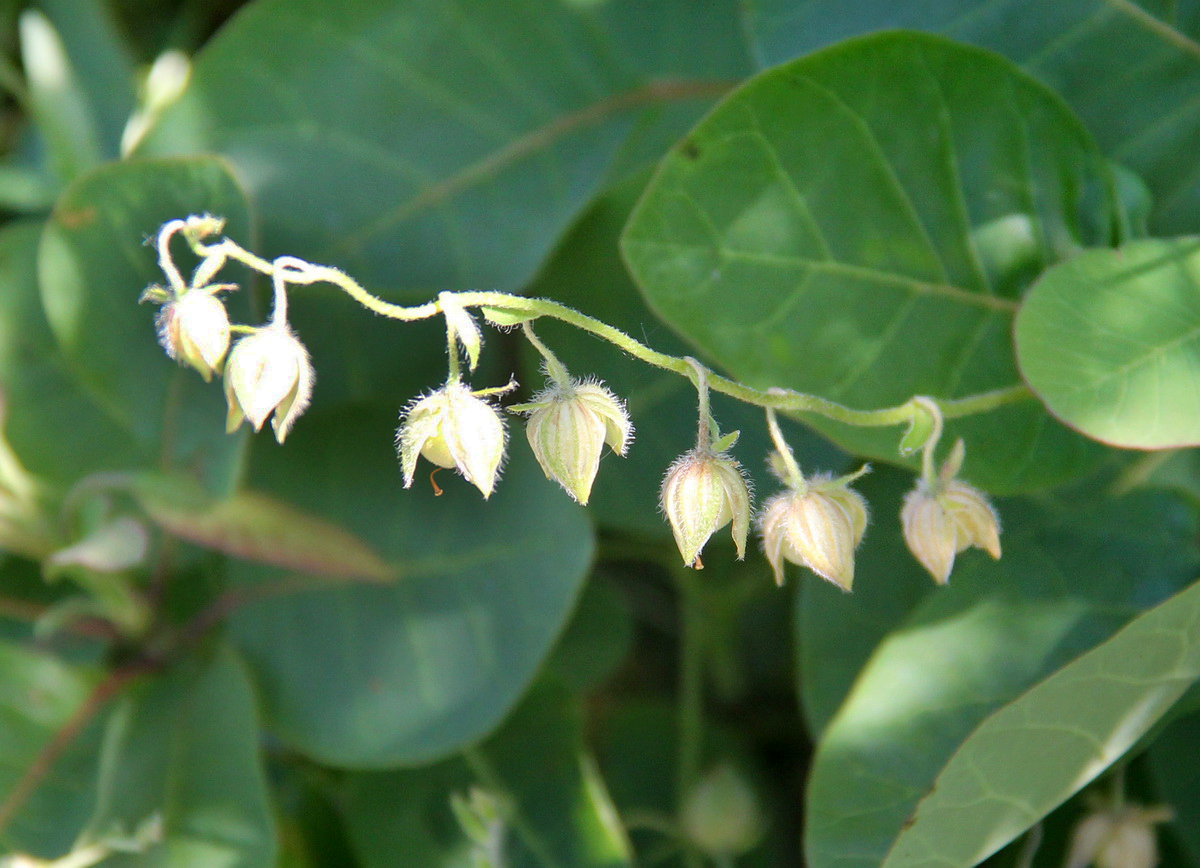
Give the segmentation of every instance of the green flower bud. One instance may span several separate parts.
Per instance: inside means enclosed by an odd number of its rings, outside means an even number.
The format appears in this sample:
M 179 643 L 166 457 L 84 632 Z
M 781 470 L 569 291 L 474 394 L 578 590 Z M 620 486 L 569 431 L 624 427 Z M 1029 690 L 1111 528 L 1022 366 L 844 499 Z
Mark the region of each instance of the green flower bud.
M 618 455 L 624 455 L 632 438 L 633 429 L 623 403 L 610 391 L 598 382 L 571 382 L 567 385 L 553 384 L 535 396 L 534 401 L 519 409 L 529 413 L 526 434 L 535 456 L 547 477 L 556 481 L 579 503 L 587 504 L 605 443 Z
M 701 568 L 700 552 L 713 533 L 732 522 L 732 533 L 739 560 L 744 558 L 751 511 L 751 495 L 742 467 L 738 461 L 727 454 L 699 448 L 685 453 L 672 464 L 665 475 L 661 491 L 661 507 L 671 527 L 684 564 Z
M 847 592 L 852 589 L 854 574 L 854 553 L 864 534 L 868 519 L 866 500 L 843 481 L 818 476 L 806 482 L 803 490 L 793 489 L 777 494 L 768 500 L 759 518 L 759 526 L 767 558 L 773 569 L 776 581 L 781 586 L 784 580 L 784 561 L 805 567 Z
M 283 443 L 295 420 L 303 413 L 311 398 L 315 374 L 305 348 L 287 326 L 281 323 L 273 323 L 238 341 L 230 352 L 225 371 L 225 391 L 228 405 L 227 430 L 231 433 L 245 420 L 249 420 L 255 431 L 259 431 L 270 415 L 278 443 Z
M 219 373 L 230 342 L 230 323 L 223 303 L 211 291 L 194 289 L 165 301 L 156 318 L 159 342 L 171 358 L 198 371 L 207 383 L 214 372 Z
M 504 455 L 507 435 L 501 417 L 493 406 L 473 394 L 462 383 L 452 383 L 413 403 L 404 415 L 396 439 L 406 488 L 411 487 L 418 458 L 422 456 L 437 466 L 456 470 L 469 482 L 480 490 L 486 500 L 492 493 Z
M 747 852 L 755 847 L 762 837 L 764 826 L 762 813 L 752 787 L 732 765 L 722 764 L 706 774 L 687 795 L 681 811 L 681 825 L 688 840 L 710 857 L 736 856 Z
M 1173 810 L 1164 806 L 1150 808 L 1131 806 L 1096 811 L 1083 819 L 1075 828 L 1065 868 L 1085 868 L 1091 864 L 1099 868 L 1152 868 L 1159 863 L 1154 825 L 1173 819 Z
M 971 546 L 983 549 L 996 559 L 1001 558 L 1000 529 L 998 516 L 985 496 L 977 489 L 957 479 L 939 480 L 932 483 L 921 481 L 916 489 L 906 496 L 901 515 L 904 537 L 911 552 L 930 573 L 938 584 L 947 584 L 957 554 Z

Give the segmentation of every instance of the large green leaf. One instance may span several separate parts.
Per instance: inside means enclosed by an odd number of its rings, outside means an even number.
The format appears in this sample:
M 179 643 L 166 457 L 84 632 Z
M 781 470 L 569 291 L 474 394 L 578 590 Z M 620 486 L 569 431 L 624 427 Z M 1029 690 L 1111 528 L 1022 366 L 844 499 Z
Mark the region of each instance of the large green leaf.
M 795 597 L 795 624 L 798 659 L 797 678 L 806 722 L 813 737 L 819 736 L 849 692 L 853 683 L 880 641 L 901 624 L 914 607 L 935 588 L 929 576 L 907 550 L 899 526 L 899 513 L 904 494 L 916 485 L 911 473 L 880 467 L 854 486 L 869 500 L 872 519 L 863 542 L 855 554 L 855 593 L 848 594 L 804 569 L 789 567 L 789 579 L 802 585 Z M 960 555 L 959 570 L 966 559 L 985 557 L 982 552 Z
M 244 665 L 227 646 L 219 647 L 211 660 L 190 659 L 175 665 L 170 671 L 136 686 L 121 702 L 110 719 L 103 749 L 97 811 L 89 824 L 89 839 L 100 841 L 111 835 L 129 836 L 154 817 L 162 821 L 162 840 L 140 855 L 113 855 L 103 863 L 114 868 L 182 868 L 199 865 L 219 865 L 234 868 L 273 868 L 277 847 L 274 824 L 258 746 L 258 724 L 254 698 Z
M 649 367 L 602 341 L 578 338 L 575 329 L 547 319 L 538 321 L 535 328 L 576 377 L 600 376 L 626 403 L 635 428 L 635 438 L 626 458 L 604 456 L 588 507 L 603 525 L 643 535 L 671 535 L 659 509 L 659 491 L 664 473 L 674 459 L 695 444 L 697 412 L 695 390 L 685 378 Z M 530 289 L 531 295 L 552 297 L 624 331 L 659 351 L 682 356 L 689 352 L 685 344 L 654 321 L 620 260 L 617 247 L 620 232 L 636 199 L 644 187 L 646 178 L 637 176 L 611 190 L 597 202 L 573 228 Z M 743 432 L 734 451 L 762 492 L 775 484 L 764 461 L 770 447 L 762 411 L 720 395 L 713 396 L 713 413 L 722 430 Z M 847 459 L 826 441 L 798 426 L 785 423 L 785 433 L 805 468 L 840 469 Z M 538 384 L 540 358 L 532 349 L 526 349 L 525 381 Z
M 148 454 L 161 456 L 156 463 L 199 473 L 213 487 L 228 487 L 241 441 L 223 435 L 224 403 L 220 387 L 204 383 L 196 372 L 183 369 L 167 358 L 155 338 L 154 309 L 136 302 L 147 284 L 164 281 L 153 250 L 144 245 L 167 220 L 205 211 L 226 216 L 234 236 L 249 237 L 249 219 L 245 197 L 222 161 L 212 158 L 131 161 L 105 166 L 79 179 L 61 197 L 42 236 L 37 270 L 47 317 L 70 374 L 81 383 L 92 403 Z M 229 305 L 243 319 L 249 304 L 244 293 L 233 293 Z M 181 240 L 173 250 L 182 265 L 189 254 Z M 75 437 L 67 418 L 59 438 Z
M 0 803 L 7 801 L 47 744 L 86 703 L 99 678 L 94 669 L 68 665 L 44 653 L 6 643 L 0 644 L 0 785 Z M 90 727 L 80 734 L 33 788 L 0 835 L 0 848 L 7 852 L 21 852 L 43 858 L 56 858 L 68 851 L 92 810 L 98 728 Z
M 994 711 L 1085 651 L 1107 639 L 1134 616 L 1192 581 L 1200 565 L 1194 512 L 1170 495 L 1142 494 L 1089 507 L 1080 499 L 1060 505 L 1058 513 L 1013 502 L 1005 508 L 1004 558 L 998 562 L 978 557 L 957 563 L 951 586 L 926 599 L 877 649 L 819 743 L 809 787 L 807 854 L 811 868 L 876 868 L 920 800 L 929 793 L 938 774 L 974 729 Z M 1032 778 L 1025 783 L 1035 790 L 1041 784 Z
M 934 863 L 955 868 L 970 868 L 997 850 L 1089 782 L 1136 743 L 1200 675 L 1200 584 L 1196 584 L 1136 619 L 1114 637 L 1057 672 L 984 721 L 961 746 L 934 783 L 934 790 L 923 800 L 883 864 L 883 868 L 922 868 Z
M 189 90 L 144 142 L 143 153 L 218 151 L 230 157 L 264 215 L 264 244 L 269 254 L 290 253 L 340 266 L 373 288 L 415 290 L 420 297 L 447 288 L 520 288 L 570 221 L 615 171 L 658 156 L 663 146 L 750 66 L 734 1 L 705 3 L 625 0 L 597 5 L 551 0 L 498 4 L 484 0 L 351 0 L 333 5 L 321 0 L 261 0 L 244 8 L 198 56 Z
M 1045 267 L 1091 245 L 1112 243 L 1120 215 L 1113 178 L 1083 127 L 1054 95 L 997 55 L 920 33 L 886 33 L 847 42 L 760 75 L 721 104 L 666 158 L 626 228 L 622 247 L 637 280 L 659 316 L 736 375 L 757 386 L 789 386 L 866 410 L 897 404 L 916 394 L 955 398 L 1019 385 L 1009 334 L 1020 291 Z M 1031 402 L 950 428 L 951 435 L 996 442 L 1001 448 L 968 448 L 967 477 L 992 491 L 1011 491 L 1061 481 L 1093 465 L 1100 450 L 1053 423 Z M 852 451 L 895 461 L 898 431 L 852 428 L 813 418 L 812 424 Z
M 1050 270 L 1029 293 L 1016 320 L 1015 337 L 1020 368 L 1028 383 L 1056 416 L 1089 436 L 1119 446 L 1159 449 L 1200 443 L 1200 239 L 1170 241 L 1142 240 L 1111 250 L 1090 251 Z
M 237 641 L 244 648 L 262 689 L 268 722 L 289 745 L 323 762 L 354 767 L 378 767 L 421 762 L 447 754 L 489 732 L 520 697 L 567 619 L 591 559 L 592 543 L 585 513 L 543 476 L 523 443 L 513 443 L 513 456 L 496 493 L 485 503 L 474 489 L 451 472 L 439 475 L 446 494 L 435 497 L 423 472 L 413 489 L 404 491 L 393 446 L 394 412 L 347 408 L 303 417 L 282 449 L 265 439 L 251 457 L 253 485 L 336 522 L 372 545 L 393 567 L 397 579 L 389 586 L 345 586 L 270 597 L 239 611 L 231 623 Z M 273 569 L 237 561 L 230 569 L 234 582 L 258 586 L 287 576 Z
M 46 322 L 36 277 L 38 241 L 42 230 L 41 223 L 12 223 L 0 230 L 0 379 L 6 408 L 4 435 L 23 465 L 37 476 L 64 485 L 95 469 L 107 469 L 152 461 L 157 451 L 129 437 L 127 430 L 71 376 Z
M 947 0 L 937 3 L 897 3 L 890 0 L 756 0 L 750 7 L 751 30 L 760 61 L 770 66 L 851 36 L 884 28 L 901 27 L 932 31 L 1004 53 L 1058 92 L 1086 122 L 1107 154 L 1136 170 L 1149 184 L 1156 198 L 1152 223 L 1154 230 L 1172 234 L 1200 230 L 1200 174 L 1196 170 L 1194 142 L 1200 131 L 1200 103 L 1193 97 L 1200 86 L 1200 5 L 1156 0 L 1064 0 L 1032 4 L 1022 0 L 997 0 L 984 4 L 971 0 Z
M 417 771 L 353 774 L 347 780 L 344 803 L 346 821 L 365 868 L 467 868 L 471 843 L 451 813 L 451 799 L 478 787 L 496 801 L 505 830 L 499 837 L 504 865 L 513 868 L 618 868 L 632 864 L 628 842 L 593 762 L 582 746 L 583 720 L 577 700 L 563 688 L 544 685 L 538 686 L 494 735 L 462 758 Z

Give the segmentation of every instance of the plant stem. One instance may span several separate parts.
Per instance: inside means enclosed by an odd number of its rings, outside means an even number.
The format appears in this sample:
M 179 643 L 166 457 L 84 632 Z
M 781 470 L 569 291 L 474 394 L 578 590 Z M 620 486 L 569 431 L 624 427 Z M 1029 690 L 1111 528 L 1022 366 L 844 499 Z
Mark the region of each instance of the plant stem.
M 696 578 L 688 569 L 672 565 L 679 594 L 680 618 L 680 642 L 678 720 L 677 806 L 681 809 L 698 781 L 702 762 L 703 716 L 703 614 L 700 607 L 695 584 Z M 701 868 L 702 860 L 692 847 L 685 847 L 684 856 L 685 868 Z

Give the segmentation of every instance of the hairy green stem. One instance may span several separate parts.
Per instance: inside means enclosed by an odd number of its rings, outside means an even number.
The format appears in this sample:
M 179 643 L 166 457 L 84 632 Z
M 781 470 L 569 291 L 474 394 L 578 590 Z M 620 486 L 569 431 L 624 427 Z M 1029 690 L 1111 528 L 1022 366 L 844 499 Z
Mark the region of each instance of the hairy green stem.
M 545 370 L 550 379 L 557 385 L 564 388 L 569 387 L 571 378 L 568 371 L 558 358 L 534 333 L 531 323 L 523 322 L 522 329 L 525 337 L 543 358 L 545 365 Z

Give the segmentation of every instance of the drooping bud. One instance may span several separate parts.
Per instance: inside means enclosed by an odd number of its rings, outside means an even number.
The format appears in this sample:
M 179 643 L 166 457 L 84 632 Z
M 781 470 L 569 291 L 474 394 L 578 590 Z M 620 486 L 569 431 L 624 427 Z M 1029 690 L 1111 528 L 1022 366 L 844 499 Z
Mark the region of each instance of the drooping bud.
M 215 372 L 219 374 L 230 342 L 230 323 L 223 303 L 209 289 L 193 289 L 164 302 L 156 318 L 159 342 L 170 357 L 197 370 L 207 383 Z
M 311 397 L 315 376 L 307 351 L 288 326 L 279 321 L 273 323 L 239 340 L 230 352 L 225 371 L 225 390 L 228 406 L 227 431 L 232 432 L 245 420 L 249 420 L 255 431 L 259 431 L 270 415 L 277 442 L 282 444 L 295 421 L 307 407 Z
M 726 763 L 717 767 L 701 778 L 685 799 L 681 812 L 681 825 L 688 840 L 707 855 L 717 858 L 741 855 L 754 848 L 761 838 L 764 830 L 763 815 L 754 791 L 749 782 L 731 765 Z
M 412 404 L 403 417 L 396 439 L 406 488 L 411 486 L 418 458 L 422 456 L 437 466 L 456 470 L 469 482 L 480 490 L 486 500 L 492 493 L 504 455 L 507 435 L 501 417 L 493 406 L 475 395 L 462 383 L 451 383 Z
M 848 487 L 847 480 L 835 480 L 818 475 L 806 481 L 802 489 L 794 488 L 776 495 L 768 500 L 758 520 L 766 555 L 773 569 L 777 585 L 784 582 L 784 561 L 805 567 L 846 591 L 852 590 L 854 575 L 854 553 L 864 534 L 868 519 L 867 503 L 859 493 Z
M 565 384 L 552 384 L 535 396 L 533 401 L 515 410 L 529 413 L 526 433 L 535 456 L 547 477 L 556 481 L 579 503 L 587 504 L 596 474 L 605 442 L 615 454 L 624 456 L 633 435 L 633 429 L 623 402 L 599 382 L 578 383 L 572 380 Z
M 1100 810 L 1085 817 L 1075 828 L 1065 868 L 1085 868 L 1091 864 L 1099 868 L 1152 868 L 1159 863 L 1154 825 L 1172 820 L 1174 812 L 1167 806 L 1149 807 L 1130 805 L 1125 807 Z
M 996 559 L 1001 557 L 999 517 L 984 494 L 972 486 L 953 477 L 963 461 L 960 440 L 936 479 L 919 481 L 917 488 L 906 496 L 901 514 L 904 537 L 911 552 L 930 573 L 938 584 L 947 584 L 957 554 L 972 546 L 982 549 Z
M 726 453 L 698 448 L 685 453 L 672 464 L 665 475 L 661 491 L 661 507 L 668 520 L 685 564 L 695 566 L 699 564 L 699 554 L 710 537 L 718 530 L 732 522 L 732 534 L 739 560 L 744 558 L 751 511 L 751 495 L 744 472 L 739 462 Z

